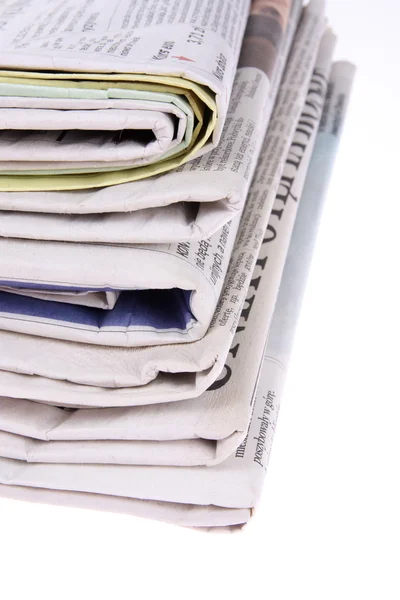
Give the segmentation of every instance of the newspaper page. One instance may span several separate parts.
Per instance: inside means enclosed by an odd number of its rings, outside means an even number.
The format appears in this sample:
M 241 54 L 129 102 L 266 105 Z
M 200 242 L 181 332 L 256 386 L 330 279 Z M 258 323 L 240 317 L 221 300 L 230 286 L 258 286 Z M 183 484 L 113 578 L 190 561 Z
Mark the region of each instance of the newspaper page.
M 135 479 L 146 473 L 164 489 L 164 497 L 156 501 L 118 496 L 108 493 L 96 493 L 91 492 L 65 491 L 66 483 L 71 483 L 72 471 L 76 479 L 73 489 L 86 487 L 84 474 L 95 469 L 102 470 L 102 481 L 108 481 L 107 469 L 103 467 L 81 467 L 62 465 L 29 465 L 29 473 L 20 467 L 18 461 L 1 460 L 2 483 L 0 493 L 2 497 L 111 511 L 157 519 L 176 524 L 197 527 L 225 527 L 234 528 L 247 522 L 259 500 L 261 483 L 264 478 L 274 432 L 284 378 L 296 321 L 298 316 L 327 183 L 342 127 L 355 67 L 343 62 L 334 65 L 332 72 L 324 115 L 306 182 L 290 247 L 255 399 L 252 418 L 246 439 L 238 448 L 234 456 L 214 468 L 152 468 L 150 473 L 146 467 L 135 467 Z M 183 486 L 182 502 L 168 501 L 173 490 L 181 490 Z M 62 468 L 63 476 L 59 476 Z
M 0 343 L 7 351 L 0 353 L 1 381 L 5 395 L 54 402 L 55 396 L 59 405 L 82 406 L 122 406 L 170 401 L 198 396 L 211 385 L 223 368 L 236 329 L 282 173 L 285 161 L 303 105 L 324 26 L 323 7 L 318 1 L 310 4 L 306 10 L 297 34 L 293 52 L 281 87 L 274 116 L 261 155 L 261 159 L 248 197 L 239 232 L 219 301 L 210 326 L 204 338 L 190 344 L 163 345 L 134 348 L 119 347 L 111 348 L 0 331 Z M 223 280 L 220 266 L 224 247 L 212 248 L 212 272 L 214 280 Z M 8 260 L 2 263 L 2 272 L 6 271 L 15 242 L 7 242 Z M 101 263 L 100 248 L 96 248 L 97 264 Z M 114 261 L 113 272 L 118 273 L 120 262 Z M 70 269 L 70 265 L 59 262 L 63 269 Z M 21 253 L 22 261 L 31 258 Z M 146 271 L 146 263 L 142 260 L 142 270 Z
M 121 0 L 111 3 L 104 0 L 88 0 L 83 3 L 78 0 L 5 0 L 0 9 L 0 45 L 3 69 L 0 73 L 0 93 L 8 98 L 0 110 L 0 124 L 4 129 L 0 139 L 0 156 L 5 168 L 0 178 L 0 188 L 6 190 L 80 189 L 122 183 L 166 171 L 212 148 L 218 143 L 226 114 L 241 44 L 250 7 L 250 0 L 216 1 L 181 0 L 168 2 L 158 0 L 148 3 Z
M 195 238 L 208 238 L 242 210 L 252 173 L 257 160 L 279 82 L 301 8 L 301 0 L 294 0 L 290 13 L 288 0 L 253 2 L 248 29 L 245 36 L 246 43 L 234 81 L 232 94 L 224 129 L 217 150 L 168 174 L 130 183 L 96 189 L 40 193 L 36 192 L 0 192 L 0 206 L 1 212 L 0 237 L 94 243 L 164 243 Z M 253 65 L 249 48 L 258 48 L 257 44 L 263 47 L 265 65 Z M 257 36 L 249 35 L 257 24 Z M 262 11 L 267 14 L 258 14 L 254 11 Z
M 31 462 L 162 465 L 192 466 L 217 464 L 229 456 L 243 441 L 250 417 L 253 392 L 256 384 L 260 363 L 278 287 L 275 282 L 280 280 L 293 226 L 321 115 L 335 38 L 328 31 L 322 41 L 308 92 L 286 163 L 264 242 L 261 249 L 241 320 L 233 342 L 223 377 L 197 400 L 126 409 L 77 410 L 73 413 L 23 400 L 0 398 L 0 456 Z M 291 181 L 290 188 L 286 187 L 287 180 Z

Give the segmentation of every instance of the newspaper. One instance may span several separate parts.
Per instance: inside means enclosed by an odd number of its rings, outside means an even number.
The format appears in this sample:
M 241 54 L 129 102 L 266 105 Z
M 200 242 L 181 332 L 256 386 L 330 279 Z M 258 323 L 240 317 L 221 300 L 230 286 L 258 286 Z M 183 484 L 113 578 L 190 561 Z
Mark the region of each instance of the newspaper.
M 186 243 L 124 247 L 89 246 L 58 243 L 31 243 L 24 240 L 3 240 L 3 247 L 7 252 L 1 261 L 2 287 L 8 291 L 0 291 L 0 329 L 62 340 L 109 346 L 135 347 L 194 341 L 204 337 L 214 314 L 233 249 L 240 218 L 236 217 L 208 240 Z M 86 299 L 90 292 L 106 294 L 117 290 L 119 296 L 111 310 L 68 304 L 67 295 L 62 303 L 28 294 L 27 288 L 37 292 L 75 292 L 80 289 L 87 293 L 78 297 Z M 18 292 L 21 285 L 25 295 L 9 293 L 14 289 Z
M 33 462 L 165 465 L 191 466 L 216 464 L 227 458 L 242 443 L 249 423 L 253 393 L 256 384 L 270 320 L 285 259 L 297 209 L 320 119 L 335 39 L 328 31 L 322 41 L 308 92 L 286 163 L 280 189 L 276 199 L 247 298 L 248 307 L 244 308 L 225 368 L 225 374 L 199 399 L 124 409 L 80 409 L 70 412 L 24 400 L 16 401 L 10 398 L 0 398 L 0 456 Z M 293 180 L 289 190 L 284 186 L 289 177 Z
M 48 237 L 47 232 L 61 231 L 42 214 L 3 212 L 3 234 L 7 238 L 18 237 L 25 239 L 10 249 L 10 240 L 6 241 L 9 264 L 0 286 L 0 308 L 5 329 L 74 341 L 108 345 L 134 346 L 193 341 L 202 337 L 209 326 L 221 288 L 239 221 L 239 216 L 226 224 L 212 236 L 190 246 L 184 243 L 140 247 L 120 244 L 129 242 L 131 235 L 148 229 L 133 224 L 126 214 L 117 214 L 119 227 L 113 227 L 111 221 L 97 214 L 97 222 L 110 240 L 119 242 L 119 250 L 82 245 L 28 243 L 25 238 L 34 237 L 40 240 Z M 293 8 L 278 61 L 269 57 L 275 66 L 273 83 L 265 76 L 261 78 L 258 68 L 242 67 L 236 80 L 238 92 L 232 99 L 233 110 L 228 114 L 227 137 L 213 154 L 200 161 L 204 187 L 205 174 L 210 167 L 217 171 L 221 165 L 233 173 L 243 206 L 274 100 L 296 24 L 300 5 L 296 3 Z M 61 239 L 68 240 L 68 231 L 83 228 L 93 233 L 93 241 L 99 241 L 93 219 L 66 217 L 66 230 L 61 232 Z M 159 182 L 167 178 L 172 189 L 179 189 L 181 172 L 158 178 Z M 240 147 L 244 153 L 243 136 L 246 131 L 252 133 L 247 136 L 246 159 L 235 165 Z M 44 300 L 62 303 L 68 302 L 69 293 L 73 304 L 84 305 L 83 309 L 58 304 L 50 306 Z M 87 306 L 113 310 L 111 315 L 97 310 L 88 311 Z M 263 115 L 258 128 L 254 127 L 253 114 Z M 149 225 L 148 211 L 139 211 L 142 220 Z M 212 249 L 218 249 L 221 256 L 216 264 Z M 147 270 L 143 273 L 142 264 L 146 255 Z M 171 225 L 164 223 L 165 231 L 171 231 Z M 14 298 L 12 292 L 29 298 Z M 233 132 L 244 134 L 233 140 Z M 228 157 L 226 147 L 233 147 Z M 59 263 L 69 266 L 59 270 Z M 105 266 L 99 273 L 98 263 Z M 162 223 L 162 215 L 157 215 L 157 220 Z M 176 225 L 172 231 L 180 233 Z M 158 229 L 150 227 L 154 235 Z M 119 263 L 119 274 L 114 266 Z M 255 88 L 251 94 L 244 91 Z M 188 212 L 197 212 L 193 206 Z M 168 282 L 165 271 L 171 275 Z M 262 81 L 254 87 L 254 81 Z
M 265 0 L 253 3 L 242 56 L 233 84 L 233 89 L 224 128 L 216 150 L 166 175 L 98 189 L 46 192 L 0 192 L 0 237 L 94 243 L 165 243 L 193 238 L 208 238 L 242 210 L 272 107 L 301 7 L 301 0 L 294 0 L 289 17 L 290 3 L 286 0 Z M 257 53 L 250 50 L 259 47 L 263 47 L 263 64 L 252 65 Z M 251 34 L 255 26 L 257 35 Z
M 276 104 L 276 109 L 261 154 L 261 158 L 249 193 L 240 228 L 218 304 L 206 335 L 201 339 L 189 344 L 163 345 L 134 348 L 119 347 L 111 348 L 34 336 L 6 331 L 0 331 L 0 370 L 3 395 L 53 402 L 56 396 L 58 405 L 81 406 L 128 406 L 197 397 L 209 387 L 222 371 L 239 319 L 282 173 L 284 165 L 301 111 L 324 27 L 323 5 L 317 1 L 308 5 L 301 22 Z M 1 240 L 0 270 L 5 278 L 15 277 L 17 260 L 18 240 Z M 33 255 L 20 251 L 21 265 L 30 264 L 27 270 L 37 282 L 37 272 L 49 266 L 41 264 L 39 254 Z M 224 248 L 211 248 L 214 279 L 221 276 L 219 266 Z M 109 275 L 119 276 L 126 281 L 126 267 L 118 259 L 109 264 Z M 60 272 L 73 268 L 72 262 L 64 262 L 58 253 L 54 277 L 60 277 Z M 95 246 L 96 265 L 102 264 L 101 277 L 108 271 L 99 247 Z M 81 273 L 93 276 L 93 271 L 75 255 L 74 260 Z M 161 276 L 171 277 L 171 260 L 167 269 L 159 269 Z M 141 263 L 142 276 L 146 277 L 146 255 L 144 251 Z M 185 265 L 191 266 L 190 262 L 182 260 L 179 269 L 181 278 Z M 123 248 L 116 245 L 113 249 L 115 260 Z M 1 318 L 2 330 L 11 325 Z M 158 253 L 160 265 L 164 266 L 163 255 Z
M 111 345 L 143 345 L 196 340 L 203 336 L 209 325 L 221 288 L 239 221 L 237 216 L 232 225 L 228 222 L 214 236 L 190 245 L 182 243 L 141 247 L 121 246 L 116 253 L 111 249 L 88 246 L 21 242 L 15 246 L 14 254 L 10 251 L 9 278 L 1 280 L 0 295 L 0 310 L 3 315 L 6 329 L 75 341 Z M 286 59 L 296 24 L 300 5 L 297 3 L 292 11 L 291 18 L 285 34 L 280 60 L 275 61 L 275 78 L 270 85 L 266 75 L 251 95 L 250 106 L 243 94 L 254 77 L 260 79 L 260 72 L 253 68 L 242 68 L 237 80 L 241 91 L 232 100 L 233 111 L 228 116 L 228 143 L 221 142 L 217 152 L 208 157 L 201 169 L 203 178 L 210 165 L 217 170 L 219 164 L 234 172 L 235 181 L 240 181 L 241 206 L 243 205 Z M 8 238 L 15 236 L 23 238 L 35 237 L 39 239 L 48 237 L 46 232 L 57 231 L 57 227 L 41 213 L 30 219 L 30 213 L 3 212 L 4 235 Z M 147 227 L 133 227 L 128 215 L 118 213 L 118 221 L 126 233 L 115 227 L 102 215 L 97 215 L 102 228 L 120 243 L 128 242 L 132 231 L 139 232 Z M 257 131 L 257 140 L 249 144 L 248 161 L 242 161 L 242 167 L 233 169 L 233 158 L 243 143 L 243 139 L 232 144 L 232 126 L 235 131 L 248 131 L 251 124 L 252 135 Z M 41 300 L 112 309 L 112 314 L 57 305 L 50 306 Z M 97 241 L 95 222 L 72 218 L 72 224 L 89 228 Z M 160 183 L 166 177 L 174 189 L 180 189 L 179 177 L 184 173 L 174 173 L 159 178 Z M 255 108 L 265 114 L 258 128 L 254 129 L 254 121 L 249 118 Z M 223 248 L 223 254 L 216 265 L 210 249 Z M 149 224 L 148 211 L 139 211 L 142 220 Z M 227 143 L 237 149 L 228 157 L 226 151 Z M 59 263 L 70 265 L 70 270 L 59 271 Z M 144 253 L 148 258 L 145 274 L 142 267 Z M 68 240 L 69 223 L 61 237 Z M 99 272 L 98 263 L 110 266 Z M 168 282 L 165 277 L 164 270 L 172 273 Z M 11 293 L 35 298 L 15 298 Z M 120 264 L 119 275 L 115 271 L 115 262 Z M 185 271 L 181 273 L 183 260 L 186 260 Z M 26 230 L 23 225 L 24 217 L 28 218 Z M 167 231 L 171 231 L 170 225 L 163 223 Z M 32 264 L 27 260 L 26 256 L 33 256 Z M 157 215 L 157 220 L 162 223 L 162 215 Z M 179 226 L 171 229 L 179 234 Z M 151 296 L 142 290 L 152 290 Z M 85 273 L 80 267 L 85 263 Z M 160 261 L 161 253 L 166 262 Z
M 148 3 L 120 0 L 111 3 L 104 0 L 88 0 L 83 3 L 78 0 L 4 0 L 0 9 L 2 69 L 0 73 L 0 93 L 8 99 L 0 109 L 0 159 L 5 163 L 0 188 L 10 190 L 81 189 L 87 187 L 100 187 L 139 179 L 168 170 L 212 148 L 218 143 L 225 118 L 241 44 L 250 7 L 250 0 L 236 0 L 232 3 L 188 0 L 173 2 L 158 0 Z
M 43 291 L 21 287 L 14 287 L 0 286 L 0 292 L 5 292 L 55 302 L 60 302 L 98 308 L 105 310 L 113 310 L 120 295 L 119 291 L 112 291 L 108 290 L 102 291 L 79 290 L 71 291 L 71 289 L 64 290 L 60 289 L 56 291 L 51 289 L 47 289 Z
M 353 66 L 348 63 L 336 63 L 333 67 L 324 115 L 303 193 L 286 263 L 252 411 L 251 422 L 245 439 L 230 458 L 216 466 L 191 468 L 179 467 L 137 467 L 94 465 L 27 465 L 18 460 L 0 459 L 0 493 L 3 497 L 112 511 L 157 519 L 181 525 L 212 528 L 219 527 L 235 528 L 247 522 L 258 504 L 271 447 L 296 322 L 299 312 L 326 188 L 344 117 L 354 72 Z

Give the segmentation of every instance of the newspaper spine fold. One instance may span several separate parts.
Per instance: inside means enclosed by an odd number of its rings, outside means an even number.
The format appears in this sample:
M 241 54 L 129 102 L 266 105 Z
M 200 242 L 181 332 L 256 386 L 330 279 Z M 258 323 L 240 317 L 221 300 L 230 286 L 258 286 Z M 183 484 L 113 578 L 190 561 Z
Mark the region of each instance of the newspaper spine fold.
M 255 484 L 255 505 L 259 500 L 272 445 L 288 366 L 308 275 L 317 236 L 318 228 L 342 130 L 350 95 L 355 69 L 353 65 L 347 62 L 336 62 L 332 69 L 322 118 L 307 176 L 284 270 L 265 354 L 255 401 L 253 416 L 248 433 L 247 439 L 254 444 L 258 425 L 261 419 L 266 420 L 268 425 L 262 460 L 258 461 L 257 448 L 246 447 L 254 466 L 258 468 L 258 480 Z

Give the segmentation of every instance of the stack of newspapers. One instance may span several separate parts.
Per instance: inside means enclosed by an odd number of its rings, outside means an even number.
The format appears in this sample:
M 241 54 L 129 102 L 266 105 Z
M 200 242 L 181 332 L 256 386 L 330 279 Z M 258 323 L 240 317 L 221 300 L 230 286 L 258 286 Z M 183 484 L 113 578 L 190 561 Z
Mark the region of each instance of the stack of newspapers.
M 346 110 L 354 69 L 348 62 L 331 63 L 336 37 L 327 27 L 323 0 L 311 0 L 306 7 L 298 0 L 2 0 L 0 12 L 0 497 L 120 512 L 193 527 L 234 529 L 247 523 L 259 501 L 271 447 L 294 333 L 324 198 Z

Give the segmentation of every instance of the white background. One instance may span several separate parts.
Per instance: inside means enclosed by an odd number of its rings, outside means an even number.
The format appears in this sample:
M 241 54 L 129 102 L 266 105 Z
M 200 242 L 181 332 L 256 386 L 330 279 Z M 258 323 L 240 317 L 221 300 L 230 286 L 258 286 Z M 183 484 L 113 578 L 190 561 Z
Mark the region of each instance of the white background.
M 400 148 L 399 39 L 400 8 L 396 0 L 328 0 L 328 18 L 339 36 L 337 57 L 352 59 L 358 69 L 351 105 L 320 231 L 260 511 L 248 529 L 237 535 L 209 535 L 122 516 L 0 500 L 0 597 L 5 599 L 36 598 L 76 599 L 173 598 L 300 600 L 400 600 L 400 462 L 399 307 Z

